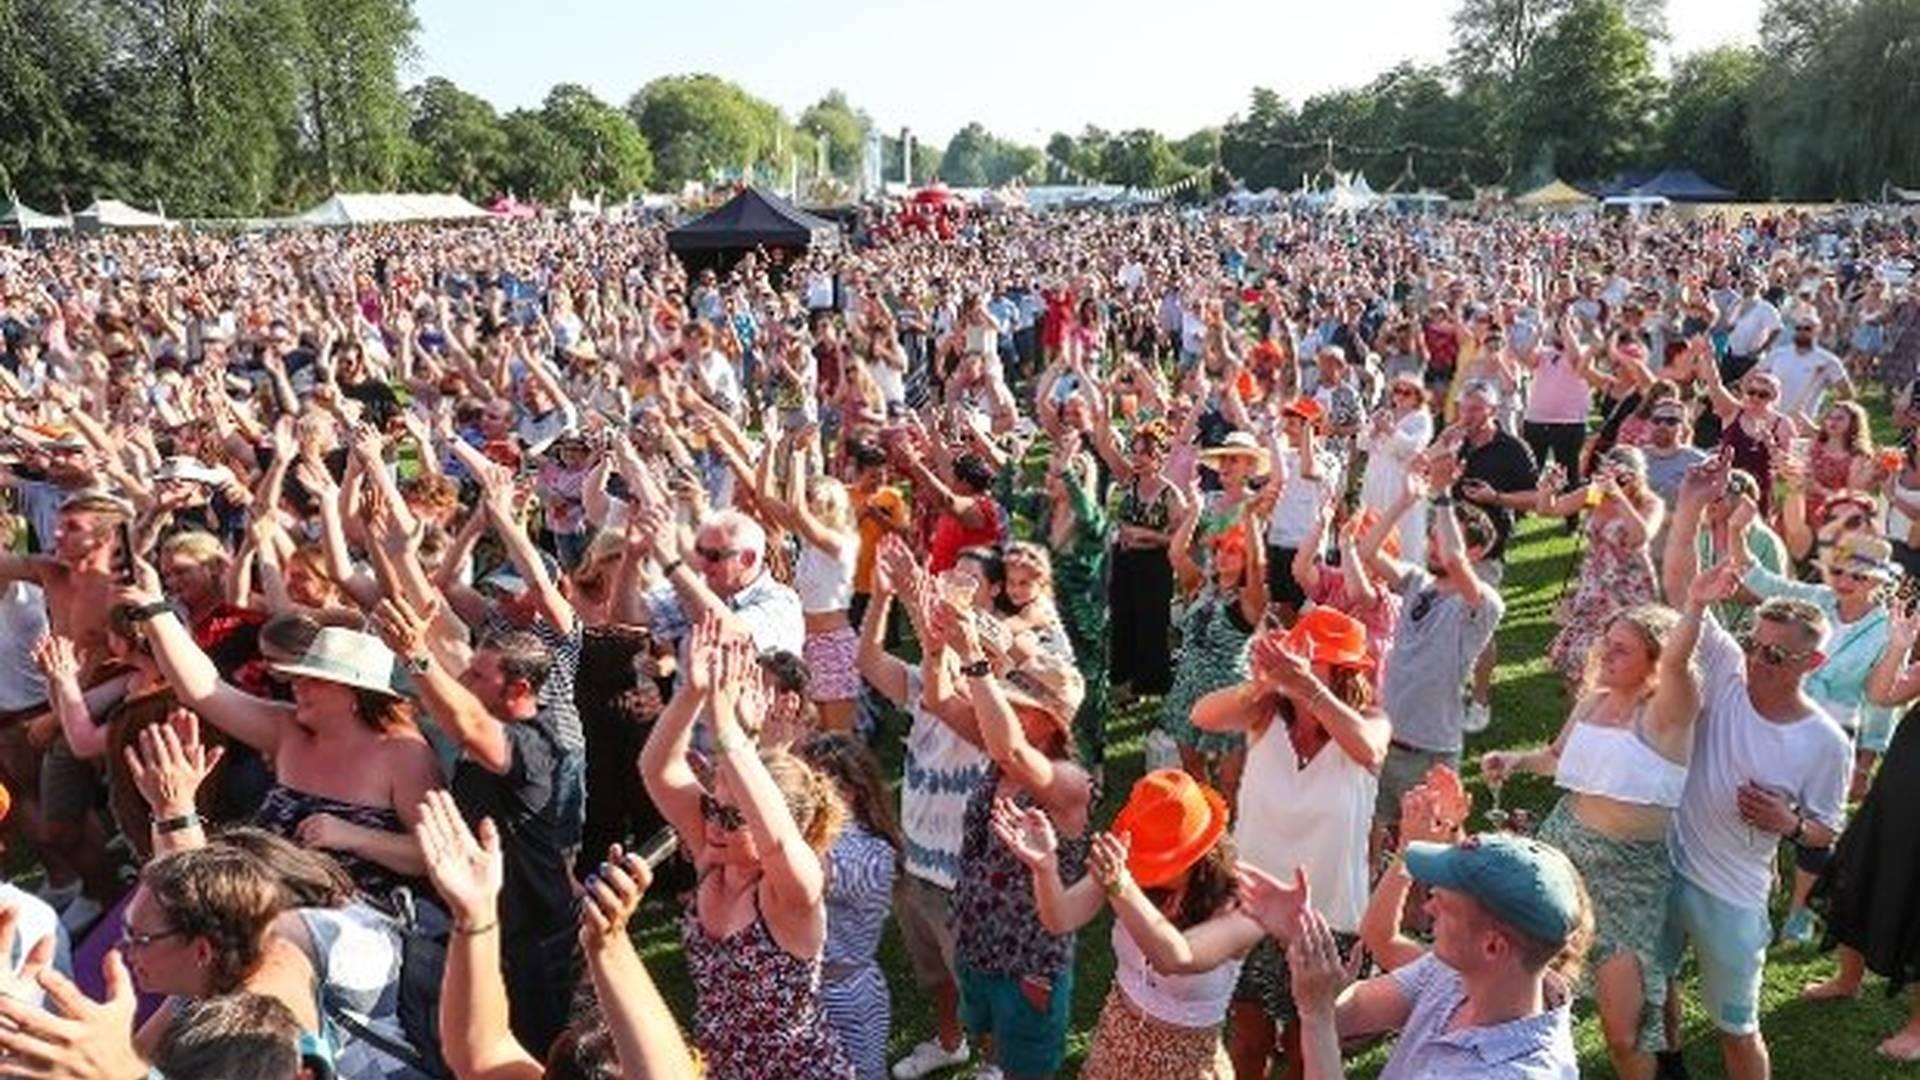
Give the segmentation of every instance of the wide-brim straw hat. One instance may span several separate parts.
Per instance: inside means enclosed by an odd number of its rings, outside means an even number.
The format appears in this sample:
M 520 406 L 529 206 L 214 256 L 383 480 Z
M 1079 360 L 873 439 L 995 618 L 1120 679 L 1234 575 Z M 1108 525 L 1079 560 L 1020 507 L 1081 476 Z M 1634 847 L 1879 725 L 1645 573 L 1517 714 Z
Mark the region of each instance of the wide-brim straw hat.
M 393 686 L 395 656 L 385 643 L 373 635 L 338 627 L 323 627 L 299 659 L 291 662 L 271 664 L 269 668 L 280 675 L 315 679 L 398 698 Z
M 1216 466 L 1223 460 L 1234 457 L 1243 457 L 1251 460 L 1256 474 L 1263 474 L 1269 471 L 1271 460 L 1270 451 L 1259 443 L 1255 436 L 1248 432 L 1236 431 L 1228 433 L 1220 445 L 1204 449 L 1198 455 L 1202 462 Z

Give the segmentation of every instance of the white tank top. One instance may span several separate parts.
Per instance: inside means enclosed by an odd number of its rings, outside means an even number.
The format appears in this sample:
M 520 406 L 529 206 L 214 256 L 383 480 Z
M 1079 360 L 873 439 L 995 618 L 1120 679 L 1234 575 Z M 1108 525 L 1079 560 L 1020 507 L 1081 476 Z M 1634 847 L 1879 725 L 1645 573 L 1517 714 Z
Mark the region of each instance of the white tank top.
M 844 610 L 850 606 L 858 544 L 843 544 L 843 554 L 838 560 L 821 548 L 809 544 L 804 546 L 795 563 L 792 585 L 800 600 L 803 612 L 807 614 Z
M 1679 807 L 1688 769 L 1663 756 L 1642 738 L 1639 731 L 1641 715 L 1637 713 L 1631 726 L 1613 727 L 1577 720 L 1560 754 L 1555 780 L 1562 789 L 1615 799 L 1624 802 L 1673 809 Z
M 1284 880 L 1291 880 L 1296 866 L 1307 868 L 1316 904 L 1335 931 L 1356 932 L 1369 896 L 1366 853 L 1378 786 L 1377 777 L 1331 740 L 1301 769 L 1285 725 L 1277 716 L 1258 737 L 1251 739 L 1239 795 L 1235 838 L 1240 858 Z
M 1233 959 L 1209 971 L 1182 975 L 1163 975 L 1154 970 L 1133 938 L 1116 917 L 1112 927 L 1112 943 L 1116 966 L 1116 978 L 1127 998 L 1145 1014 L 1164 1023 L 1184 1028 L 1209 1029 L 1219 1026 L 1225 1019 L 1242 965 L 1242 959 Z

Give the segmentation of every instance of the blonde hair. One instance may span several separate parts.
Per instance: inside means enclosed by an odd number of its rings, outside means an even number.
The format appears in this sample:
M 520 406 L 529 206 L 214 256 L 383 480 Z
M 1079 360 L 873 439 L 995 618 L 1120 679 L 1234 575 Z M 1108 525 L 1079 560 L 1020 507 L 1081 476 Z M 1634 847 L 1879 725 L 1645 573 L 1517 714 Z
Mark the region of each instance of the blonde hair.
M 1003 564 L 1010 567 L 1015 564 L 1026 566 L 1036 571 L 1040 578 L 1040 584 L 1051 593 L 1053 585 L 1053 574 L 1050 555 L 1044 546 L 1030 541 L 1020 541 L 1008 545 L 1003 556 Z
M 795 824 L 808 846 L 818 854 L 824 854 L 833 846 L 848 817 L 848 809 L 836 782 L 801 758 L 784 750 L 762 750 L 762 761 L 780 790 Z
M 844 483 L 832 477 L 820 476 L 811 478 L 807 495 L 810 509 L 832 531 L 842 533 L 853 531 L 854 521 L 850 497 Z
M 1679 612 L 1660 604 L 1646 603 L 1615 611 L 1604 623 L 1601 633 L 1589 646 L 1584 673 L 1584 684 L 1589 690 L 1597 686 L 1600 658 L 1605 646 L 1605 637 L 1615 626 L 1624 625 L 1633 630 L 1640 639 L 1650 660 L 1657 660 L 1672 632 L 1679 622 Z
M 161 545 L 159 554 L 163 558 L 185 558 L 200 566 L 217 561 L 224 562 L 228 556 L 225 548 L 220 539 L 208 532 L 195 530 L 179 533 L 169 538 Z

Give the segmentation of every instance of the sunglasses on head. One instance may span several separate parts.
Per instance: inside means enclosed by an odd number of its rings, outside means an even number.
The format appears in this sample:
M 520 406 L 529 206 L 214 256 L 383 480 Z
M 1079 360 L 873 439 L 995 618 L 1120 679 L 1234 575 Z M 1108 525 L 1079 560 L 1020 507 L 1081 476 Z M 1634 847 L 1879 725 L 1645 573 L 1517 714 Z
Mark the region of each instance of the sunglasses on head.
M 1804 660 L 1812 655 L 1814 650 L 1793 651 L 1772 643 L 1761 642 L 1752 630 L 1741 632 L 1737 639 L 1743 651 L 1747 654 L 1770 666 L 1782 666 Z
M 703 819 L 727 831 L 740 831 L 746 824 L 743 812 L 737 807 L 721 803 L 710 794 L 702 793 L 700 797 L 700 807 Z

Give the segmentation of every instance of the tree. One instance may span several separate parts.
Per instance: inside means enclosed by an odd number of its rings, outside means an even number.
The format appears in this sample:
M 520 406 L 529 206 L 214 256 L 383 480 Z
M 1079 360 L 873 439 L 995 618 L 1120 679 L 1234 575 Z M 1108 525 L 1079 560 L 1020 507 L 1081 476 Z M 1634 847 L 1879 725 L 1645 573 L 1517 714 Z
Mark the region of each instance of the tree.
M 709 181 L 717 171 L 765 166 L 785 174 L 784 150 L 792 148 L 792 133 L 777 107 L 750 94 L 736 84 L 711 74 L 664 76 L 647 84 L 628 101 L 627 112 L 646 139 L 654 157 L 658 184 L 674 188 L 688 181 Z
M 1542 164 L 1560 174 L 1581 177 L 1603 176 L 1640 161 L 1651 144 L 1659 88 L 1648 38 L 1628 20 L 1625 9 L 1615 0 L 1577 0 L 1538 44 L 1524 69 L 1512 123 L 1519 162 Z
M 1234 115 L 1221 130 L 1221 162 L 1230 175 L 1257 191 L 1271 186 L 1291 189 L 1298 183 L 1304 159 L 1290 144 L 1301 140 L 1298 117 L 1290 105 L 1272 90 L 1258 87 L 1252 91 L 1249 112 L 1244 116 Z
M 1920 174 L 1920 136 L 1911 123 L 1920 96 L 1911 74 L 1920 63 L 1920 0 L 1860 0 L 1851 4 L 1825 0 L 1771 0 L 1762 20 L 1762 47 L 1771 62 L 1764 79 L 1757 80 L 1749 115 L 1752 138 L 1773 183 L 1773 194 L 1794 198 L 1877 196 L 1883 184 Z
M 421 186 L 454 190 L 476 198 L 499 193 L 509 151 L 509 138 L 500 118 L 491 105 L 444 78 L 435 77 L 407 92 L 412 117 L 410 133 L 421 152 L 416 177 Z
M 409 0 L 299 0 L 305 18 L 299 37 L 290 43 L 299 78 L 295 123 L 302 136 L 307 165 L 296 187 L 305 198 L 345 187 L 388 189 L 396 185 L 403 165 L 410 113 L 398 82 L 398 73 L 411 56 L 418 25 Z M 208 0 L 176 0 L 182 3 L 206 4 Z
M 1750 197 L 1765 197 L 1770 185 L 1749 133 L 1750 121 L 1748 107 L 1764 69 L 1761 53 L 1753 48 L 1726 46 L 1688 55 L 1675 66 L 1669 89 L 1662 143 L 1666 160 L 1685 162 L 1711 180 Z
M 988 132 L 979 122 L 973 122 L 956 132 L 949 142 L 940 164 L 939 175 L 949 184 L 966 187 L 999 185 L 1014 179 L 1031 180 L 1039 175 L 1042 162 L 1040 151 L 1001 139 Z
M 508 190 L 525 197 L 550 201 L 562 200 L 585 185 L 585 164 L 579 150 L 549 126 L 542 112 L 523 109 L 507 114 L 501 126 L 507 139 L 507 157 L 502 179 Z
M 824 135 L 828 143 L 828 171 L 834 176 L 849 183 L 857 182 L 863 167 L 867 135 L 872 126 L 870 118 L 850 106 L 842 92 L 835 89 L 800 115 L 796 128 L 817 138 Z
M 942 159 L 942 149 L 928 144 L 916 138 L 913 143 L 912 166 L 912 179 L 915 184 L 928 184 L 938 176 Z M 896 136 L 882 135 L 882 178 L 884 182 L 904 182 L 902 174 L 902 152 L 901 140 Z
M 552 88 L 544 101 L 539 115 L 545 129 L 568 149 L 570 160 L 579 162 L 575 170 L 583 194 L 599 191 L 621 198 L 644 189 L 653 172 L 653 161 L 648 143 L 630 117 L 577 84 L 563 83 Z M 558 198 L 560 191 L 548 189 L 547 197 Z
M 1121 134 L 1110 143 L 1103 156 L 1104 173 L 1100 178 L 1111 183 L 1140 188 L 1153 188 L 1170 182 L 1188 170 L 1183 168 L 1163 136 L 1149 129 L 1136 129 Z
M 1489 78 L 1516 89 L 1539 44 L 1577 4 L 1577 0 L 1462 0 L 1453 17 L 1452 67 L 1463 81 Z M 1652 40 L 1665 39 L 1664 0 L 1628 0 L 1624 11 L 1630 24 Z
M 1222 132 L 1220 128 L 1211 127 L 1201 129 L 1172 144 L 1171 149 L 1180 162 L 1189 169 L 1204 168 L 1213 166 L 1220 157 Z

